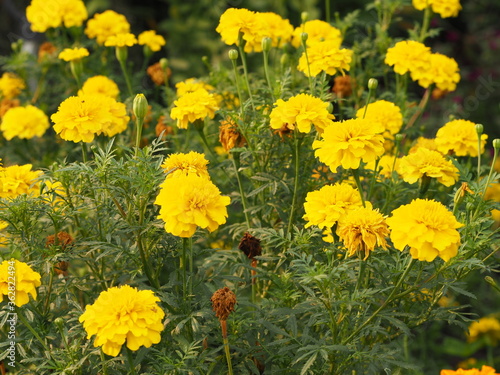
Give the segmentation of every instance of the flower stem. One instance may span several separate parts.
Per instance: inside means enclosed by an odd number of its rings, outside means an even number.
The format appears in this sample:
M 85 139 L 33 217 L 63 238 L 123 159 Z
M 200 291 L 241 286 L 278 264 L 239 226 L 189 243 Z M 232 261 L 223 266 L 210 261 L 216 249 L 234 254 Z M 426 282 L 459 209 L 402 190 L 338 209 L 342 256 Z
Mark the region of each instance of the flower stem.
M 308 72 L 308 78 L 310 90 L 311 95 L 314 96 L 314 88 L 313 84 L 310 70 L 310 66 L 307 49 L 306 41 L 302 40 L 302 46 L 303 46 L 306 59 L 307 66 Z
M 430 5 L 425 8 L 422 27 L 420 33 L 420 42 L 424 43 L 425 40 L 427 35 L 427 31 L 430 23 L 430 19 L 432 15 L 432 11 Z
M 269 53 L 267 50 L 263 50 L 264 70 L 267 83 L 268 84 L 271 96 L 273 102 L 275 102 L 275 98 L 274 97 L 272 84 L 270 79 L 269 72 L 268 61 Z
M 52 269 L 50 273 L 49 280 L 49 282 L 47 290 L 47 294 L 43 311 L 45 316 L 47 315 L 49 309 L 50 303 L 50 298 L 52 290 L 53 281 L 54 275 L 54 270 Z M 55 237 L 57 238 L 57 231 Z
M 227 335 L 224 337 L 223 338 L 223 343 L 226 357 L 228 368 L 228 373 L 229 375 L 233 375 L 233 371 L 231 358 L 229 345 Z M 226 321 L 221 321 L 221 325 L 224 324 L 226 324 Z
M 231 60 L 235 77 L 235 81 L 239 99 L 240 103 L 240 113 L 243 118 L 244 111 L 243 110 L 243 97 L 242 97 L 240 85 L 239 80 L 237 69 L 236 60 L 232 59 Z
M 19 308 L 17 306 L 15 307 L 16 315 L 27 328 L 40 343 L 43 347 L 49 354 L 50 356 L 51 351 L 49 347 L 47 346 L 46 342 L 42 340 L 42 339 L 38 333 L 32 326 L 24 316 Z
M 490 169 L 484 189 L 482 195 L 483 200 L 484 198 L 485 195 L 491 180 L 492 174 L 493 176 L 494 169 L 498 155 L 499 154 L 495 148 L 492 162 Z M 478 153 L 478 157 L 479 159 L 479 155 Z
M 361 198 L 361 200 L 363 207 L 366 207 L 365 201 L 363 193 L 359 176 L 359 171 L 356 169 L 351 169 L 351 171 L 355 181 L 357 187 Z
M 134 366 L 134 361 L 132 357 L 132 352 L 127 346 L 126 349 L 127 357 L 130 369 L 130 374 L 132 375 L 136 375 L 137 373 Z
M 291 233 L 294 217 L 296 206 L 297 195 L 299 182 L 300 164 L 299 152 L 301 140 L 298 135 L 298 131 L 295 129 L 294 139 L 294 143 L 295 171 L 294 188 L 293 192 L 292 201 L 289 218 L 287 229 L 287 237 Z
M 136 133 L 135 152 L 135 158 L 137 158 L 140 145 L 141 138 L 142 134 L 143 123 L 143 119 L 136 118 Z
M 82 159 L 85 164 L 88 161 L 87 156 L 88 151 L 86 145 L 86 143 L 82 141 L 81 143 L 82 149 Z
M 180 262 L 180 267 L 182 274 L 182 289 L 184 301 L 186 299 L 187 291 L 187 287 L 186 266 L 186 254 L 188 245 L 187 238 L 183 238 L 182 243 L 182 250 Z
M 244 192 L 240 174 L 239 170 L 240 166 L 240 153 L 238 152 L 234 152 L 233 155 L 233 164 L 234 166 L 237 179 L 240 195 L 246 222 L 247 226 L 247 229 L 250 229 L 250 222 L 247 210 L 248 206 L 245 193 Z
M 327 23 L 330 23 L 330 12 L 331 14 L 330 5 L 330 0 L 325 0 L 325 18 Z
M 118 59 L 121 69 L 125 79 L 129 95 L 129 96 L 133 96 L 133 92 L 131 83 L 129 75 L 127 71 L 125 61 L 121 60 L 123 59 Z
M 245 42 L 242 37 L 242 33 L 240 32 L 238 47 L 241 58 L 244 71 L 244 75 L 251 104 L 253 112 L 254 110 L 255 112 L 255 107 L 249 81 L 248 76 L 248 70 L 247 66 L 246 55 L 244 50 L 244 46 Z

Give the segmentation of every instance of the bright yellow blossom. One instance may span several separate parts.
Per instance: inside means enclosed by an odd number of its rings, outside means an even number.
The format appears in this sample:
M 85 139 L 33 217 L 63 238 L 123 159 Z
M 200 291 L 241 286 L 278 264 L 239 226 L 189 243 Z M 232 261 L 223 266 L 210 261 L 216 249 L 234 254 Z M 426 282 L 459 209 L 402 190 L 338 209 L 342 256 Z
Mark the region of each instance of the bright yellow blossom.
M 24 165 L 14 165 L 6 167 L 0 167 L 0 198 L 15 198 L 18 196 L 23 194 L 38 195 L 39 191 L 39 185 L 37 180 L 44 172 L 31 170 L 32 166 L 31 164 L 26 164 Z
M 283 19 L 280 15 L 272 12 L 263 12 L 256 15 L 263 21 L 264 27 L 263 34 L 266 36 L 271 38 L 273 47 L 281 47 L 291 39 L 294 29 L 293 27 L 287 19 Z
M 25 87 L 25 82 L 15 74 L 9 72 L 5 72 L 0 79 L 0 97 L 7 99 L 12 99 L 18 96 Z
M 400 75 L 403 75 L 410 71 L 411 78 L 416 82 L 423 74 L 425 75 L 430 68 L 430 60 L 431 52 L 430 48 L 419 42 L 410 40 L 398 42 L 392 47 L 387 50 L 385 61 L 386 65 L 393 66 L 395 72 Z
M 216 90 L 212 85 L 210 85 L 203 81 L 195 78 L 190 78 L 183 81 L 176 83 L 175 88 L 176 86 L 176 93 L 178 97 L 180 97 L 187 93 L 196 91 L 199 89 L 203 89 L 209 92 Z
M 67 62 L 78 60 L 82 59 L 84 57 L 89 56 L 89 51 L 85 48 L 65 48 L 64 50 L 59 53 L 58 58 Z
M 130 29 L 130 25 L 125 16 L 114 11 L 110 10 L 107 10 L 102 13 L 97 13 L 87 22 L 87 26 L 84 33 L 91 39 L 96 39 L 98 44 L 103 45 L 106 40 L 111 36 L 124 33 L 129 33 Z
M 228 45 L 238 44 L 240 32 L 242 33 L 242 37 L 245 42 L 244 52 L 260 51 L 262 50 L 261 45 L 262 38 L 267 35 L 263 34 L 264 26 L 264 21 L 254 12 L 247 9 L 228 8 L 221 16 L 216 30 L 221 36 L 223 42 Z
M 32 0 L 30 4 L 26 9 L 26 17 L 31 26 L 31 31 L 43 33 L 50 28 L 55 28 L 63 25 L 67 28 L 77 26 L 77 27 L 81 26 L 88 16 L 88 14 L 84 2 L 81 0 Z
M 432 53 L 429 60 L 430 64 L 427 71 L 423 71 L 419 74 L 418 83 L 421 87 L 428 88 L 431 84 L 435 84 L 438 89 L 448 92 L 451 92 L 455 90 L 457 84 L 460 80 L 459 68 L 455 59 L 446 56 L 438 53 Z
M 41 286 L 41 275 L 33 270 L 28 264 L 14 259 L 10 260 L 4 260 L 0 265 L 0 297 L 6 296 L 11 302 L 14 302 L 16 306 L 20 307 L 28 303 L 30 294 L 35 300 L 37 296 L 36 287 Z M 14 285 L 15 290 L 13 291 L 8 287 Z M 11 283 L 12 279 L 10 277 L 14 277 L 15 283 Z M 13 299 L 11 300 L 11 295 Z
M 85 81 L 81 89 L 78 94 L 80 95 L 83 94 L 89 95 L 96 94 L 101 94 L 112 98 L 117 99 L 120 92 L 118 87 L 116 83 L 111 79 L 105 76 L 101 75 L 97 75 L 89 78 Z
M 36 107 L 31 105 L 28 105 L 24 107 L 20 106 L 9 109 L 4 116 L 0 125 L 0 128 L 6 140 L 10 140 L 15 137 L 23 139 L 30 139 L 34 137 L 41 137 L 50 126 L 47 115 L 43 111 Z
M 313 45 L 327 41 L 331 43 L 331 45 L 335 47 L 335 49 L 339 49 L 342 43 L 342 36 L 340 30 L 326 22 L 321 20 L 310 20 L 296 28 L 293 33 L 292 45 L 296 48 L 299 48 L 302 44 L 301 36 L 304 31 L 308 36 L 306 43 L 307 47 L 312 47 Z
M 441 370 L 440 375 L 500 375 L 500 374 L 497 373 L 495 369 L 489 366 L 483 365 L 480 370 L 476 368 L 468 369 L 464 369 L 460 368 L 457 370 Z
M 206 91 L 205 89 L 200 89 L 193 92 L 186 93 L 174 101 L 174 106 L 171 111 L 170 115 L 172 119 L 177 120 L 177 127 L 183 129 L 187 129 L 189 123 L 192 123 L 197 120 L 203 120 L 207 117 L 214 118 L 216 112 L 219 108 L 218 104 L 214 96 Z
M 475 126 L 476 124 L 470 121 L 458 119 L 459 120 L 453 120 L 447 123 L 437 131 L 435 142 L 438 150 L 439 151 L 444 154 L 452 153 L 457 156 L 467 156 L 478 157 L 478 135 Z M 481 147 L 480 152 L 483 153 L 485 144 L 488 137 L 486 134 L 481 134 Z
M 170 172 L 167 176 L 167 178 L 175 178 L 181 176 L 187 176 L 192 174 L 209 179 L 210 177 L 207 169 L 208 161 L 205 157 L 205 155 L 191 150 L 189 153 L 175 153 L 171 154 L 167 157 L 162 165 L 163 170 L 166 172 Z
M 321 43 L 316 43 L 307 48 L 307 58 L 305 52 L 303 52 L 299 60 L 297 69 L 302 72 L 307 76 L 316 76 L 323 71 L 330 75 L 334 75 L 338 72 L 344 73 L 345 71 L 349 71 L 352 58 L 353 51 L 348 49 L 341 49 L 337 48 L 335 42 L 331 41 L 326 41 Z
M 108 37 L 104 43 L 105 47 L 130 47 L 136 44 L 137 44 L 137 40 L 135 36 L 131 33 L 118 33 L 120 34 L 113 35 Z
M 379 100 L 359 109 L 356 113 L 356 118 L 363 118 L 370 121 L 375 122 L 384 128 L 384 137 L 388 138 L 392 138 L 391 135 L 397 134 L 400 130 L 403 123 L 403 117 L 400 108 L 393 103 L 385 100 Z
M 154 52 L 160 51 L 161 47 L 165 45 L 166 43 L 165 39 L 163 36 L 159 35 L 153 30 L 147 30 L 149 31 L 145 31 L 138 35 L 138 44 L 140 45 L 144 45 L 148 47 Z
M 476 341 L 481 337 L 487 336 L 489 342 L 492 346 L 496 346 L 500 338 L 500 321 L 496 318 L 492 316 L 488 316 L 479 319 L 478 321 L 473 322 L 470 324 L 467 339 L 468 342 L 472 342 Z
M 432 12 L 439 14 L 443 18 L 453 17 L 457 17 L 459 12 L 462 8 L 460 4 L 460 0 L 412 0 L 412 3 L 415 8 L 419 10 L 423 10 L 431 5 Z

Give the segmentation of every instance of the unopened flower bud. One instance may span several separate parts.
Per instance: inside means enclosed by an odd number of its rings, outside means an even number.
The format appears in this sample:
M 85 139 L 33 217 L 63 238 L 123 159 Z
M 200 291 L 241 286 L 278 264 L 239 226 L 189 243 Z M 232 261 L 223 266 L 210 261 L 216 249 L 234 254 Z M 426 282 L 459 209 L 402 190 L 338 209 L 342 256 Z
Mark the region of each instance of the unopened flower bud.
M 169 62 L 167 58 L 161 58 L 159 61 L 161 69 L 163 70 L 167 70 L 169 66 Z
M 485 127 L 481 124 L 476 124 L 475 127 L 476 131 L 479 136 L 483 134 L 484 128 Z
M 332 103 L 330 102 L 329 102 L 327 107 L 327 111 L 330 113 L 334 112 L 333 111 L 333 107 L 334 108 Z
M 307 22 L 308 18 L 308 12 L 305 12 L 305 11 L 301 13 L 301 19 L 302 23 L 303 23 Z
M 54 324 L 59 328 L 57 329 L 62 329 L 64 326 L 65 322 L 63 318 L 59 317 L 54 320 Z
M 394 136 L 396 142 L 400 142 L 402 141 L 404 137 L 403 134 L 396 134 L 395 137 Z
M 262 40 L 262 49 L 264 52 L 268 52 L 271 49 L 272 45 L 272 40 L 271 38 L 266 36 Z
M 487 276 L 484 278 L 487 283 L 493 286 L 496 286 L 497 285 L 494 279 L 490 276 Z
M 471 194 L 475 194 L 474 193 L 468 186 L 467 182 L 462 182 L 461 186 L 458 188 L 454 196 L 454 205 L 458 207 L 463 201 L 467 193 Z
M 115 49 L 115 53 L 116 57 L 120 62 L 124 62 L 127 60 L 128 56 L 128 47 L 124 46 L 117 46 Z
M 229 58 L 232 60 L 237 60 L 238 58 L 238 51 L 235 49 L 231 49 L 228 53 Z
M 301 33 L 301 38 L 302 42 L 306 43 L 305 42 L 307 41 L 308 37 L 308 33 L 304 32 Z
M 148 111 L 148 102 L 145 96 L 141 93 L 142 94 L 137 94 L 134 99 L 132 108 L 134 114 L 138 120 L 142 122 L 146 115 Z
M 499 148 L 500 150 L 500 139 L 496 138 L 498 139 L 494 139 L 492 142 L 494 149 L 498 150 Z
M 280 61 L 281 66 L 283 69 L 289 66 L 290 58 L 290 56 L 286 53 L 281 56 Z
M 368 82 L 368 89 L 371 90 L 375 90 L 378 86 L 378 80 L 374 78 L 370 78 Z

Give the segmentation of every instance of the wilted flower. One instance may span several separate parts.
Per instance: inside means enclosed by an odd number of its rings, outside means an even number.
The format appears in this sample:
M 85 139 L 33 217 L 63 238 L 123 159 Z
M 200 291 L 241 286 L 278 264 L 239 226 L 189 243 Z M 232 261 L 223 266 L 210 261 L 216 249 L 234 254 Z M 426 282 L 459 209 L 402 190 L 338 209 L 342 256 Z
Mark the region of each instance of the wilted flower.
M 342 41 L 342 36 L 340 30 L 326 22 L 321 20 L 312 20 L 306 22 L 295 29 L 293 35 L 292 44 L 295 48 L 299 48 L 302 44 L 302 32 L 309 34 L 306 42 L 307 47 L 310 47 L 318 43 L 326 42 L 330 42 L 336 49 L 340 48 Z
M 48 118 L 44 112 L 38 108 L 31 105 L 23 107 L 20 106 L 9 109 L 5 114 L 0 125 L 1 130 L 5 139 L 10 140 L 15 137 L 22 139 L 30 139 L 34 137 L 41 137 L 50 126 Z
M 64 61 L 68 62 L 82 59 L 84 57 L 89 56 L 89 51 L 85 48 L 65 48 L 64 50 L 59 53 L 58 58 Z
M 7 99 L 12 99 L 18 96 L 25 87 L 25 82 L 15 74 L 9 72 L 5 72 L 0 79 L 0 97 Z
M 123 33 L 128 33 L 130 30 L 130 25 L 125 16 L 112 10 L 107 10 L 102 13 L 96 13 L 87 23 L 85 34 L 91 39 L 96 39 L 97 43 L 101 45 L 111 36 Z
M 31 295 L 35 300 L 37 296 L 36 287 L 41 286 L 41 275 L 33 270 L 29 265 L 23 262 L 14 259 L 9 261 L 5 259 L 0 265 L 0 295 L 3 301 L 3 296 L 10 298 L 12 290 L 9 289 L 9 285 L 12 285 L 11 281 L 12 281 L 11 277 L 15 277 L 15 301 L 13 301 L 17 307 L 21 307 L 29 302 L 29 295 Z
M 57 233 L 57 235 L 49 235 L 46 239 L 46 247 L 57 246 L 63 252 L 68 251 L 74 243 L 73 237 L 67 232 L 62 231 Z M 66 276 L 68 275 L 69 261 L 58 261 L 54 266 L 54 270 L 56 274 Z
M 171 171 L 166 178 L 175 178 L 181 176 L 187 176 L 193 174 L 200 177 L 210 179 L 207 168 L 208 161 L 205 157 L 205 155 L 191 150 L 189 153 L 175 153 L 171 154 L 167 157 L 162 165 L 164 172 L 168 172 Z
M 346 169 L 357 169 L 362 160 L 367 163 L 376 159 L 384 153 L 384 149 L 383 145 L 384 139 L 380 133 L 385 129 L 379 124 L 363 119 L 350 119 L 325 128 L 321 140 L 317 140 L 313 142 L 312 146 L 315 151 L 315 156 L 322 162 L 329 166 L 332 171 L 336 171 L 339 165 Z
M 237 125 L 232 119 L 228 118 L 227 120 L 222 120 L 219 127 L 219 141 L 223 147 L 226 152 L 236 147 L 242 147 L 246 144 L 246 140 L 239 131 Z
M 317 132 L 323 133 L 324 129 L 333 123 L 334 116 L 327 111 L 328 103 L 321 100 L 308 94 L 299 94 L 292 97 L 287 101 L 280 99 L 277 100 L 273 109 L 270 115 L 270 126 L 274 129 L 280 129 L 285 126 L 292 131 L 297 126 L 298 132 L 307 133 L 311 130 L 311 125 L 315 125 Z
M 167 43 L 166 42 L 163 36 L 159 35 L 153 30 L 147 30 L 149 31 L 145 31 L 138 35 L 138 44 L 140 45 L 144 45 L 150 48 L 151 51 L 155 52 L 160 51 L 161 47 L 165 45 Z
M 450 160 L 446 160 L 442 154 L 436 151 L 429 150 L 425 148 L 419 148 L 414 152 L 401 158 L 397 170 L 398 174 L 400 174 L 403 180 L 411 184 L 416 182 L 424 176 L 432 178 L 436 178 L 438 182 L 446 186 L 451 186 L 459 179 L 459 171 Z
M 171 69 L 167 67 L 167 69 L 163 69 L 160 63 L 158 62 L 154 64 L 153 64 L 147 68 L 147 73 L 155 85 L 159 86 L 163 85 L 167 81 L 171 74 Z
M 457 156 L 467 156 L 478 157 L 478 134 L 475 128 L 476 123 L 466 120 L 462 120 L 453 120 L 447 123 L 437 131 L 435 142 L 438 150 L 439 151 L 444 154 L 452 153 Z M 481 134 L 481 148 L 480 152 L 483 153 L 485 144 L 488 137 L 486 134 Z
M 230 313 L 234 311 L 234 307 L 236 304 L 236 296 L 227 286 L 218 290 L 213 294 L 211 298 L 212 306 L 213 311 L 216 313 L 216 317 L 221 321 L 225 321 L 229 318 Z
M 174 106 L 171 111 L 170 115 L 172 119 L 176 119 L 178 128 L 187 129 L 189 123 L 192 123 L 197 120 L 203 120 L 207 117 L 214 118 L 216 112 L 219 108 L 215 97 L 204 89 L 198 89 L 198 90 L 184 94 L 174 102 Z
M 194 174 L 190 174 L 186 176 L 181 176 L 174 178 L 166 178 L 165 182 L 160 186 L 160 191 L 155 201 L 160 207 L 159 217 L 165 222 L 165 230 L 174 235 L 185 238 L 194 236 L 197 227 L 206 228 L 211 232 L 215 230 L 222 224 L 226 222 L 227 214 L 227 210 L 226 206 L 230 204 L 230 198 L 226 196 L 222 196 L 219 190 L 210 180 L 205 177 L 201 177 Z
M 78 94 L 85 94 L 89 95 L 96 94 L 101 94 L 112 98 L 117 99 L 120 92 L 118 87 L 116 83 L 111 79 L 105 76 L 101 75 L 97 75 L 89 78 L 85 81 L 81 89 Z
M 88 15 L 84 2 L 81 0 L 32 0 L 30 4 L 26 9 L 26 17 L 31 26 L 31 31 L 43 33 L 50 28 L 59 27 L 63 25 L 68 28 L 75 26 L 80 27 L 83 23 L 83 21 L 87 19 Z
M 307 76 L 316 76 L 323 71 L 327 74 L 334 75 L 338 72 L 344 73 L 344 71 L 349 71 L 352 58 L 353 51 L 348 49 L 339 49 L 334 41 L 327 42 L 317 43 L 307 48 L 307 58 L 306 56 L 306 52 L 303 52 L 299 60 L 297 69 L 302 72 Z
M 385 220 L 391 231 L 390 237 L 396 249 L 403 251 L 406 246 L 410 247 L 410 253 L 413 258 L 418 260 L 431 262 L 438 256 L 447 261 L 457 255 L 460 242 L 460 235 L 457 229 L 463 226 L 455 217 L 442 203 L 432 200 L 416 199 L 410 203 L 402 206 L 392 211 L 392 216 Z
M 18 107 L 20 105 L 20 101 L 17 99 L 9 99 L 3 98 L 5 99 L 0 100 L 0 120 L 3 118 L 7 111 L 8 111 L 12 108 Z
M 349 97 L 352 93 L 353 86 L 353 82 L 354 80 L 348 75 L 344 75 L 342 76 L 338 76 L 334 78 L 334 86 L 332 87 L 332 91 L 336 94 L 338 98 L 344 98 Z
M 443 18 L 453 17 L 457 17 L 459 12 L 462 8 L 460 4 L 460 0 L 412 0 L 413 6 L 418 10 L 422 10 L 430 6 L 433 12 L 439 14 Z
M 56 56 L 57 48 L 53 43 L 46 41 L 41 44 L 38 50 L 38 62 L 41 62 L 45 60 Z
M 173 127 L 167 124 L 165 115 L 163 115 L 158 118 L 157 123 L 155 127 L 155 135 L 158 137 L 163 134 L 163 138 L 173 133 Z
M 92 305 L 87 305 L 84 313 L 80 316 L 79 320 L 83 325 L 87 333 L 87 340 L 96 335 L 94 347 L 102 346 L 102 351 L 111 356 L 117 356 L 125 343 L 130 350 L 135 351 L 142 346 L 149 347 L 160 342 L 161 338 L 160 333 L 164 328 L 162 321 L 165 314 L 158 304 L 159 300 L 151 290 L 139 290 L 128 285 L 114 287 L 102 292 Z
M 250 259 L 254 259 L 256 256 L 260 256 L 262 252 L 262 249 L 260 244 L 261 240 L 251 235 L 250 233 L 246 232 L 242 238 L 237 248 L 245 253 L 244 254 Z

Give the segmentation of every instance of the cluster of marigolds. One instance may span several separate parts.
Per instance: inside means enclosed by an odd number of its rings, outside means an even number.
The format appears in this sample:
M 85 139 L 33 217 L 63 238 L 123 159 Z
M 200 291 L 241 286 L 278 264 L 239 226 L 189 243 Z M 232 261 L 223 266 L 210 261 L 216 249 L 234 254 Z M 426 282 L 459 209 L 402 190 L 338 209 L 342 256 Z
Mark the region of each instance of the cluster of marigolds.
M 280 136 L 316 132 L 317 136 L 312 144 L 315 157 L 335 173 L 340 167 L 353 173 L 354 180 L 330 184 L 307 194 L 304 205 L 304 225 L 321 228 L 326 242 L 342 241 L 350 257 L 357 254 L 365 259 L 378 247 L 385 249 L 390 245 L 401 251 L 409 251 L 414 259 L 431 263 L 437 256 L 446 261 L 457 255 L 461 240 L 458 229 L 463 226 L 445 205 L 433 199 L 416 199 L 395 209 L 388 218 L 366 199 L 360 189 L 358 168 L 375 170 L 381 180 L 394 178 L 394 172 L 407 183 L 424 185 L 432 179 L 449 188 L 460 180 L 459 171 L 449 157 L 477 157 L 483 153 L 487 138 L 481 126 L 467 120 L 456 119 L 441 125 L 433 139 L 417 138 L 405 156 L 399 155 L 398 136 L 405 130 L 402 109 L 394 103 L 384 100 L 374 101 L 357 110 L 351 119 L 337 122 L 331 111 L 331 103 L 317 98 L 312 91 L 278 99 L 266 115 L 270 127 Z M 146 31 L 136 36 L 130 32 L 130 25 L 124 16 L 111 10 L 96 14 L 89 19 L 83 0 L 33 0 L 25 12 L 33 31 L 43 33 L 55 28 L 82 28 L 89 40 L 95 40 L 94 48 L 45 44 L 41 50 L 40 59 L 57 57 L 68 63 L 79 90 L 60 104 L 56 112 L 51 114 L 21 99 L 26 83 L 14 73 L 5 72 L 0 79 L 1 119 L 0 129 L 6 141 L 16 137 L 26 139 L 43 136 L 52 121 L 54 131 L 65 141 L 90 143 L 99 135 L 112 137 L 126 130 L 133 115 L 121 101 L 118 85 L 109 77 L 98 75 L 83 80 L 85 59 L 94 51 L 112 46 L 123 71 L 130 98 L 133 94 L 126 65 L 128 48 L 138 44 L 144 46 L 144 56 L 150 56 L 165 45 L 165 39 L 154 31 Z M 324 74 L 332 76 L 340 72 L 344 83 L 353 58 L 353 51 L 342 47 L 342 31 L 323 20 L 305 20 L 296 28 L 275 13 L 259 13 L 244 9 L 230 8 L 222 14 L 216 30 L 227 45 L 240 47 L 240 51 L 232 50 L 229 57 L 234 61 L 244 53 L 264 52 L 287 45 L 303 50 L 296 68 L 309 79 Z M 165 230 L 176 236 L 190 239 L 198 228 L 213 231 L 226 222 L 230 198 L 223 195 L 209 177 L 205 155 L 193 151 L 168 155 L 162 166 L 166 176 L 154 203 L 160 207 L 159 216 L 165 223 Z M 95 334 L 94 345 L 110 356 L 118 356 L 124 343 L 131 351 L 160 342 L 165 314 L 153 292 L 124 285 L 103 291 L 94 303 L 87 306 L 80 318 L 90 340 Z M 433 88 L 435 96 L 455 90 L 460 78 L 458 65 L 454 59 L 432 51 L 423 42 L 426 33 L 421 40 L 402 40 L 388 49 L 384 61 L 400 79 L 409 78 L 425 89 Z M 179 129 L 200 128 L 221 109 L 244 112 L 240 89 L 237 96 L 219 92 L 211 85 L 195 78 L 177 83 L 177 97 L 169 114 Z M 0 199 L 11 199 L 23 194 L 53 194 L 59 187 L 58 182 L 44 179 L 41 171 L 33 171 L 30 164 L 0 167 Z M 41 278 L 28 264 L 16 260 L 16 305 L 20 307 L 35 297 Z M 248 140 L 237 122 L 229 117 L 221 122 L 220 140 L 226 150 L 245 145 Z M 456 16 L 461 8 L 458 0 L 413 0 L 413 7 L 447 17 Z M 157 84 L 165 84 L 169 67 L 157 64 L 147 70 Z M 495 369 L 485 366 L 480 370 L 443 370 L 441 375 L 462 374 L 495 374 Z M 7 260 L 0 265 L 0 293 L 7 295 Z M 235 303 L 233 296 L 221 298 L 230 300 L 229 306 L 219 306 L 221 299 L 213 296 L 219 310 L 226 320 Z M 491 331 L 500 332 L 500 324 L 493 318 L 493 322 L 471 325 L 471 337 L 478 335 L 483 324 L 496 325 Z M 499 198 L 500 190 L 497 182 L 486 190 L 485 198 Z M 472 192 L 465 186 L 461 186 L 461 195 Z M 494 140 L 495 153 L 500 147 L 500 140 Z M 350 95 L 345 89 L 336 96 Z M 371 82 L 370 90 L 376 89 L 376 82 Z M 1 223 L 2 230 L 8 223 Z

